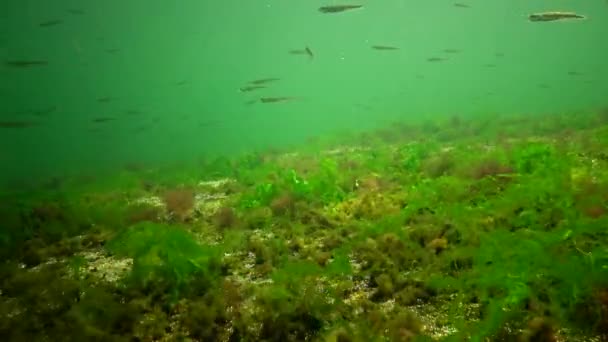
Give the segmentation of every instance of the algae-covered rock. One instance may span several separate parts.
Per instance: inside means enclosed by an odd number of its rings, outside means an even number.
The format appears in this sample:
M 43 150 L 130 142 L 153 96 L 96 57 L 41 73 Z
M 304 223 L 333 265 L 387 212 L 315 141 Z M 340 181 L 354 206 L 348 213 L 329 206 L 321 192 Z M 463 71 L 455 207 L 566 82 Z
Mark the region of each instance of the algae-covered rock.
M 123 231 L 107 245 L 108 250 L 118 256 L 133 258 L 133 268 L 129 279 L 132 284 L 145 290 L 166 291 L 173 297 L 179 297 L 180 293 L 189 292 L 195 287 L 200 287 L 196 290 L 203 290 L 211 285 L 216 279 L 220 264 L 220 257 L 219 250 L 213 246 L 204 246 L 197 243 L 194 237 L 180 227 L 144 222 L 128 228 Z

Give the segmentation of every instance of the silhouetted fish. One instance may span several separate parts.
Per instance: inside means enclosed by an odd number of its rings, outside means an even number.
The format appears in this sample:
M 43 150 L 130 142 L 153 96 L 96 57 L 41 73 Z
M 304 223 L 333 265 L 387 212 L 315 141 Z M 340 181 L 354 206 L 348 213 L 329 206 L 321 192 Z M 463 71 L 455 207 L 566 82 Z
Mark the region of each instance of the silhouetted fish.
M 39 125 L 37 123 L 29 121 L 0 121 L 0 128 L 14 128 L 19 129 L 31 127 Z
M 115 118 L 111 117 L 99 117 L 92 119 L 93 124 L 94 123 L 103 123 L 115 120 Z
M 263 79 L 259 79 L 247 82 L 250 84 L 260 85 L 263 84 L 274 82 L 280 80 L 279 78 L 267 78 Z
M 58 25 L 63 23 L 63 20 L 57 19 L 55 20 L 51 20 L 44 22 L 40 23 L 39 26 L 42 27 L 49 27 Z
M 267 87 L 260 85 L 253 85 L 251 86 L 245 86 L 238 89 L 242 92 L 249 92 L 254 90 L 263 89 Z
M 107 103 L 111 101 L 113 99 L 110 97 L 101 97 L 103 98 L 99 98 L 98 97 L 97 102 L 102 103 Z
M 324 6 L 319 8 L 319 11 L 323 13 L 337 13 L 344 12 L 344 11 L 356 9 L 363 8 L 363 5 L 331 5 L 329 6 Z
M 112 54 L 119 52 L 121 50 L 118 48 L 112 48 L 110 49 L 106 49 L 105 52 Z
M 298 98 L 292 97 L 263 97 L 265 98 L 260 98 L 260 101 L 263 103 L 274 103 L 291 101 L 296 99 Z
M 470 5 L 463 3 L 453 3 L 454 7 L 463 8 L 470 8 Z
M 573 12 L 562 12 L 554 11 L 552 12 L 548 12 L 534 13 L 529 15 L 528 19 L 532 22 L 544 22 L 561 20 L 574 19 L 586 19 L 586 17 L 582 15 L 577 14 Z
M 24 68 L 36 66 L 44 66 L 48 65 L 48 61 L 34 60 L 15 60 L 13 61 L 6 61 L 5 64 L 6 66 L 18 68 Z
M 378 50 L 386 50 L 384 51 L 393 50 L 399 50 L 399 48 L 397 47 L 391 46 L 379 45 L 375 45 L 370 47 L 373 49 Z
M 493 68 L 497 66 L 498 65 L 490 63 L 488 64 L 484 64 L 484 67 Z
M 306 55 L 311 59 L 315 58 L 314 57 L 314 55 L 311 49 L 307 46 L 303 49 L 301 49 L 289 50 L 289 53 L 295 55 Z
M 494 56 L 499 57 L 504 57 L 504 53 L 498 52 L 494 54 L 496 55 Z
M 569 71 L 566 73 L 570 76 L 580 76 L 583 74 L 577 71 Z
M 446 58 L 438 57 L 431 57 L 426 59 L 429 62 L 439 62 L 448 60 Z
M 444 49 L 443 51 L 444 53 L 453 54 L 459 53 L 462 51 L 458 49 Z

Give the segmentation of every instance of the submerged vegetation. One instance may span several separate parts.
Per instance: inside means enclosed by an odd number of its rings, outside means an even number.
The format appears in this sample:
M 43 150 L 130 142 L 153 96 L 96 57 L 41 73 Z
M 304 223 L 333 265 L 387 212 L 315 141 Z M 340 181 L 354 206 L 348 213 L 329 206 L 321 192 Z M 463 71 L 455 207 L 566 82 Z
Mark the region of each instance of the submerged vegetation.
M 608 160 L 608 130 L 604 112 L 587 114 L 485 119 L 454 117 L 426 123 L 399 123 L 380 130 L 328 141 L 291 153 L 251 153 L 235 159 L 219 158 L 177 170 L 130 167 L 112 179 L 97 183 L 66 180 L 47 192 L 5 198 L 0 206 L 0 251 L 3 262 L 0 266 L 0 335 L 10 340 L 83 340 L 309 341 L 531 341 L 590 340 L 608 337 Z

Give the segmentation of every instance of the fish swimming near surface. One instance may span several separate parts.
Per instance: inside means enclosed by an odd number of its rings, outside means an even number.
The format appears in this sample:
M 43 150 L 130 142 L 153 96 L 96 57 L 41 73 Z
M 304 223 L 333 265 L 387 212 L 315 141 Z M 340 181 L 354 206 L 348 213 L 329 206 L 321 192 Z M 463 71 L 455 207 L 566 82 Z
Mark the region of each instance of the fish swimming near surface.
M 431 57 L 426 59 L 428 63 L 429 62 L 440 62 L 448 60 L 446 58 L 438 57 Z
M 573 12 L 566 12 L 553 11 L 549 12 L 534 13 L 529 15 L 528 20 L 532 22 L 544 22 L 564 20 L 575 19 L 586 19 L 586 17 Z
M 285 102 L 290 101 L 298 99 L 294 97 L 262 97 L 264 98 L 260 98 L 260 102 L 265 103 L 274 103 Z
M 322 13 L 337 13 L 344 12 L 350 10 L 363 8 L 363 5 L 332 5 L 328 6 L 324 6 L 319 8 L 318 10 Z
M 5 65 L 9 67 L 20 68 L 25 68 L 37 66 L 44 66 L 48 65 L 48 61 L 36 60 L 14 60 L 12 61 L 7 61 L 6 60 Z
M 108 103 L 112 101 L 112 98 L 110 97 L 102 97 L 97 99 L 97 102 L 102 103 Z
M 444 49 L 443 52 L 445 53 L 452 54 L 456 54 L 461 52 L 461 50 L 457 49 Z
M 370 47 L 373 48 L 371 49 L 386 51 L 399 50 L 399 48 L 397 47 L 392 46 L 378 45 L 374 45 Z
M 289 53 L 295 55 L 306 55 L 311 59 L 315 58 L 314 57 L 314 55 L 311 49 L 307 46 L 303 49 L 299 49 L 289 50 Z
M 112 54 L 119 52 L 120 52 L 120 49 L 118 48 L 113 48 L 109 49 L 106 49 L 105 52 Z
M 242 92 L 250 92 L 255 90 L 262 89 L 266 88 L 266 86 L 260 85 L 252 85 L 248 86 L 245 86 L 238 89 Z
M 40 23 L 39 26 L 40 27 L 49 27 L 58 25 L 63 23 L 65 21 L 58 19 L 54 20 L 50 20 L 45 22 Z
M 463 3 L 453 3 L 454 7 L 463 8 L 470 8 L 471 6 L 467 4 Z
M 247 82 L 247 83 L 257 85 L 265 84 L 281 80 L 278 78 L 266 78 L 264 79 L 259 79 Z

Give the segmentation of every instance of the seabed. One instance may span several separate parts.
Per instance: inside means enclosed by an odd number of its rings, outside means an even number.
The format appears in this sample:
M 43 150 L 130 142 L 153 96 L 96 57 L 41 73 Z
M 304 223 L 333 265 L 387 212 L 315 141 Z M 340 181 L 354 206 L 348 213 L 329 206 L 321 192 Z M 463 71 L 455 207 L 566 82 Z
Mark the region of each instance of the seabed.
M 481 341 L 602 341 L 608 334 L 608 110 L 577 114 L 525 116 L 499 116 L 489 119 L 455 117 L 420 123 L 398 123 L 376 131 L 312 142 L 295 151 L 263 151 L 232 158 L 216 158 L 178 167 L 129 167 L 108 178 L 72 176 L 34 192 L 6 193 L 1 203 L 0 335 L 7 341 Z

